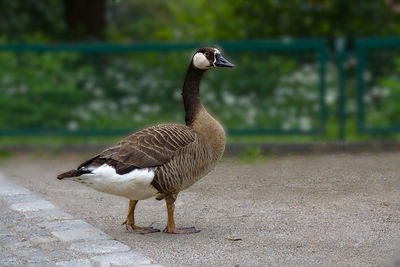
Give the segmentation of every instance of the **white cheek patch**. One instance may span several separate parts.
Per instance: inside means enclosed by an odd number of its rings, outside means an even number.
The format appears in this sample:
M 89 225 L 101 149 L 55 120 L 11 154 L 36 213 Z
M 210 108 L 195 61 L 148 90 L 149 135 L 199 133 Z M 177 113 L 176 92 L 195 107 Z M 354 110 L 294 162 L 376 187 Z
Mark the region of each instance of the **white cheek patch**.
M 196 68 L 203 69 L 209 69 L 211 67 L 210 64 L 209 60 L 207 59 L 203 53 L 197 52 L 193 57 L 193 63 Z

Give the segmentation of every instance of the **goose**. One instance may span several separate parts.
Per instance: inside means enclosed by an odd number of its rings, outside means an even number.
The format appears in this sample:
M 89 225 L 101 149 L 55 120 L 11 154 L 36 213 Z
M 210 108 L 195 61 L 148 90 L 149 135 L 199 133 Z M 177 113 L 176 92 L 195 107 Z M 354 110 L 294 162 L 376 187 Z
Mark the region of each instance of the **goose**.
M 218 48 L 205 47 L 197 50 L 193 55 L 185 76 L 182 93 L 185 112 L 185 124 L 162 124 L 143 129 L 128 136 L 115 146 L 109 148 L 79 165 L 75 170 L 68 171 L 57 176 L 58 179 L 71 178 L 75 181 L 82 183 L 97 190 L 129 199 L 129 208 L 127 217 L 123 224 L 129 232 L 143 234 L 161 231 L 152 227 L 140 227 L 135 225 L 134 213 L 138 201 L 154 197 L 158 200 L 165 199 L 168 217 L 167 224 L 162 232 L 174 234 L 188 234 L 201 232 L 194 227 L 176 228 L 174 217 L 175 202 L 180 191 L 188 188 L 211 171 L 224 153 L 226 141 L 225 131 L 219 122 L 210 115 L 200 101 L 199 90 L 200 81 L 205 71 L 218 67 L 226 67 L 231 68 L 235 66 L 222 56 Z

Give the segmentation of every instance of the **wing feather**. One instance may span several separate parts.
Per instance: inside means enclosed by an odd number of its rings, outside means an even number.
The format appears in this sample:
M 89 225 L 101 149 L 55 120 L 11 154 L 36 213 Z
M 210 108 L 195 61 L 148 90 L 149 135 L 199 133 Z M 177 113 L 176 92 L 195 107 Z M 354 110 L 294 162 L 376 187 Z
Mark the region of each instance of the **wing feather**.
M 125 138 L 117 145 L 107 149 L 80 165 L 77 170 L 91 166 L 99 166 L 105 163 L 115 168 L 117 173 L 122 174 L 137 168 L 148 168 L 160 166 L 170 161 L 177 153 L 181 149 L 194 142 L 197 138 L 195 133 L 190 130 L 187 126 L 175 124 L 165 124 L 144 129 L 133 134 Z

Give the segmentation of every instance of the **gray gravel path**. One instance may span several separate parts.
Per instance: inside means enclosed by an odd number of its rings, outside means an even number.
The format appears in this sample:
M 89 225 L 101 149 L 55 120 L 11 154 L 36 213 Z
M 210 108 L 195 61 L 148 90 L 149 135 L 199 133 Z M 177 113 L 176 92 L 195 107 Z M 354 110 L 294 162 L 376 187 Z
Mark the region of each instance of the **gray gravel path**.
M 31 192 L 25 188 L 14 183 L 0 174 L 0 266 L 20 265 L 51 266 L 139 266 L 147 267 L 160 266 L 136 251 L 132 251 L 130 247 L 116 240 L 102 231 L 81 220 L 74 220 L 72 216 L 60 210 L 54 205 L 37 194 Z
M 196 226 L 202 232 L 192 235 L 169 235 L 162 233 L 143 235 L 130 234 L 120 225 L 126 216 L 128 200 L 101 193 L 71 181 L 59 181 L 55 178 L 57 173 L 76 166 L 89 155 L 66 154 L 50 156 L 42 155 L 17 155 L 0 163 L 0 171 L 33 192 L 38 193 L 75 218 L 90 223 L 118 241 L 166 266 L 369 266 L 396 266 L 396 260 L 400 255 L 400 153 L 382 153 L 378 154 L 345 154 L 277 157 L 250 164 L 227 158 L 213 172 L 193 186 L 179 195 L 176 206 L 176 223 L 180 226 Z M 150 226 L 161 229 L 165 226 L 166 218 L 165 203 L 151 199 L 138 202 L 137 225 Z

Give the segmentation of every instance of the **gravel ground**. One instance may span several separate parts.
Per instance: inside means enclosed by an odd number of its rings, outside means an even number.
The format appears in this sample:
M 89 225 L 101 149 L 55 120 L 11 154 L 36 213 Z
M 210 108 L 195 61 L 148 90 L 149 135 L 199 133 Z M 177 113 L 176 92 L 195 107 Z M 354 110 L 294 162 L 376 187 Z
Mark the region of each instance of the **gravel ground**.
M 88 156 L 82 154 L 40 155 L 34 154 L 16 155 L 0 162 L 0 171 L 32 191 L 39 194 L 76 218 L 84 220 L 132 248 L 166 266 L 250 266 L 280 265 L 301 266 L 317 265 L 350 266 L 399 266 L 400 246 L 400 153 L 350 155 L 346 154 L 278 157 L 266 159 L 252 164 L 244 163 L 234 159 L 224 159 L 213 172 L 179 196 L 176 205 L 176 222 L 178 226 L 195 226 L 202 232 L 190 235 L 169 235 L 162 233 L 143 235 L 129 234 L 121 224 L 127 213 L 128 200 L 98 192 L 75 182 L 55 179 L 56 174 L 74 167 Z M 136 217 L 138 225 L 163 229 L 166 221 L 165 202 L 151 199 L 139 202 Z

